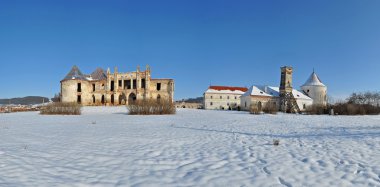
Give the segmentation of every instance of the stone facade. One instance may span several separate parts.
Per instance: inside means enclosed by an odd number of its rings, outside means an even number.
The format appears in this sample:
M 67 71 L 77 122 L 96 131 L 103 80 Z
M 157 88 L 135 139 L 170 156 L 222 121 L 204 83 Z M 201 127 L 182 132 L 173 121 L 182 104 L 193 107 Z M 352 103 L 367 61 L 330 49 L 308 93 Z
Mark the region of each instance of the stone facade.
M 81 72 L 78 67 L 74 66 L 67 76 L 61 81 L 61 102 L 77 102 L 86 105 L 125 105 L 136 100 L 147 99 L 166 99 L 173 102 L 174 94 L 174 79 L 151 79 L 151 71 L 149 66 L 147 66 L 145 71 L 140 71 L 139 66 L 135 72 L 120 73 L 116 67 L 112 74 L 109 68 L 106 73 L 103 69 L 99 68 L 89 75 L 86 75 Z

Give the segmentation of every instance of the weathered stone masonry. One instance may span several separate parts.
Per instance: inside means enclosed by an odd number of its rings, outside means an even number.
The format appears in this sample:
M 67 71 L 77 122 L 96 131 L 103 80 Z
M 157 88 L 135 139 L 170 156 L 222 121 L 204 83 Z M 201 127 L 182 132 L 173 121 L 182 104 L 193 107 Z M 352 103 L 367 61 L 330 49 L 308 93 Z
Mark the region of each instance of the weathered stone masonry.
M 86 105 L 125 105 L 136 100 L 149 99 L 155 99 L 159 100 L 163 99 L 167 99 L 173 102 L 174 94 L 174 79 L 151 79 L 151 71 L 149 66 L 146 66 L 146 71 L 140 71 L 139 66 L 135 72 L 119 73 L 117 68 L 117 66 L 112 74 L 109 68 L 106 72 L 103 69 L 99 68 L 89 75 L 84 75 L 76 65 L 71 70 L 61 82 L 61 102 L 77 102 Z

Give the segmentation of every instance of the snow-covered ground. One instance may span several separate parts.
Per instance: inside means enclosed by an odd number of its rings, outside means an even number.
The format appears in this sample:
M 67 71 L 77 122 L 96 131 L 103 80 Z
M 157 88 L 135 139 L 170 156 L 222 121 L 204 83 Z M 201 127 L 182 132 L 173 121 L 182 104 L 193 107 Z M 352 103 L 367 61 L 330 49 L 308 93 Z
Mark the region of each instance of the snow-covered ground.
M 356 117 L 330 116 L 274 115 L 251 115 L 241 112 L 189 110 L 183 109 L 178 111 L 177 115 L 167 116 L 128 116 L 124 107 L 85 107 L 82 116 L 40 116 L 37 112 L 0 114 L 0 186 L 380 186 L 380 116 L 362 116 Z M 272 145 L 273 139 L 279 139 L 281 144 L 277 147 Z

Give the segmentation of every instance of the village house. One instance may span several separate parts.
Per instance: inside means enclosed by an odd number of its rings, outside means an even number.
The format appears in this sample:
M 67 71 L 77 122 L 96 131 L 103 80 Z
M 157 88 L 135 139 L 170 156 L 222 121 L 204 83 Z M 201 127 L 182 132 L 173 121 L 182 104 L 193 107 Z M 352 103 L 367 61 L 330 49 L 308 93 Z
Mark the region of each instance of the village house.
M 211 86 L 205 91 L 204 96 L 204 108 L 207 110 L 240 110 L 240 102 L 241 104 L 240 98 L 248 89 L 244 87 L 239 87 L 219 86 Z
M 137 100 L 148 99 L 152 99 L 159 100 L 164 99 L 173 102 L 174 96 L 174 79 L 155 79 L 151 78 L 151 69 L 147 64 L 145 71 L 140 71 L 139 66 L 136 71 L 124 73 L 118 72 L 117 66 L 112 74 L 109 68 L 106 71 L 101 68 L 96 69 L 94 72 L 88 75 L 82 73 L 77 66 L 74 66 L 61 82 L 61 101 L 66 103 L 69 102 L 76 102 L 85 105 L 126 105 Z

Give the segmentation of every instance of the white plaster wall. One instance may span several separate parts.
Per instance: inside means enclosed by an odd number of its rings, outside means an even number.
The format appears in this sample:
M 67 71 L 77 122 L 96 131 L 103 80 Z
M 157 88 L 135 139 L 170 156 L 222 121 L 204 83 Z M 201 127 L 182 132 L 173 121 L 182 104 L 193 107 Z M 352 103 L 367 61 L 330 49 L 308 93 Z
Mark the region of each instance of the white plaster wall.
M 242 96 L 241 99 L 241 103 L 240 105 L 242 110 L 244 111 L 248 111 L 250 110 L 251 102 L 251 96 Z
M 313 105 L 313 100 L 305 99 L 296 99 L 297 104 L 299 107 L 301 111 L 305 111 L 309 106 Z M 304 104 L 305 106 L 306 108 L 304 108 Z
M 309 97 L 313 99 L 313 104 L 317 105 L 321 105 L 326 106 L 327 104 L 327 87 L 321 86 L 303 86 L 302 89 Z
M 223 110 L 228 110 L 231 105 L 231 108 L 235 106 L 238 107 L 240 106 L 241 102 L 240 97 L 242 96 L 239 94 L 229 94 L 219 93 L 221 94 L 213 93 L 205 93 L 204 96 L 204 106 L 206 110 L 222 110 L 223 107 L 225 109 Z M 213 103 L 211 106 L 211 102 Z M 236 96 L 236 100 L 235 98 Z

